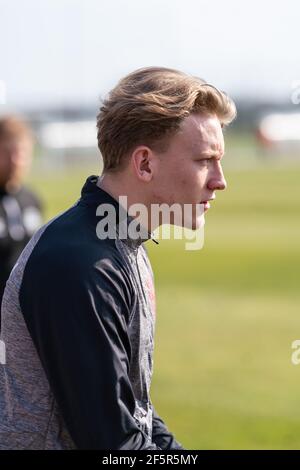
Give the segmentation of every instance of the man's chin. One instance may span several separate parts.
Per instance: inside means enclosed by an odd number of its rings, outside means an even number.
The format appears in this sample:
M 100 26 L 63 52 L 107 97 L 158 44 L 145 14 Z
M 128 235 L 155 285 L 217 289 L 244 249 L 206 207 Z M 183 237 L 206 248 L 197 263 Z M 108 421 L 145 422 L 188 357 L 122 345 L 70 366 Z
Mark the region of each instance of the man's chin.
M 204 215 L 201 220 L 202 221 L 197 220 L 194 222 L 193 222 L 191 226 L 186 226 L 184 227 L 193 231 L 195 231 L 199 230 L 204 227 L 205 223 L 205 220 Z
M 189 220 L 185 220 L 183 224 L 175 223 L 173 222 L 171 225 L 179 227 L 184 229 L 188 229 L 194 231 L 199 230 L 204 227 L 205 223 L 205 218 L 203 213 L 202 215 L 198 217 L 195 219 Z

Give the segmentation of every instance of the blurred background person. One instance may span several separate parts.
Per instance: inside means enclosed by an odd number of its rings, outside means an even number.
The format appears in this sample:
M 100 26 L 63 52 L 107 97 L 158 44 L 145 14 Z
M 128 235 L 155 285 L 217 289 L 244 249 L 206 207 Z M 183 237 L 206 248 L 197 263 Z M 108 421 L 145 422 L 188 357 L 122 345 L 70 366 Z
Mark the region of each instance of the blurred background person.
M 31 165 L 32 160 L 33 140 L 33 136 L 31 130 L 27 124 L 17 117 L 10 116 L 0 118 L 0 304 L 2 299 L 3 291 L 11 270 L 17 259 L 34 232 L 38 228 L 42 221 L 42 207 L 41 202 L 35 194 L 23 185 L 24 178 Z

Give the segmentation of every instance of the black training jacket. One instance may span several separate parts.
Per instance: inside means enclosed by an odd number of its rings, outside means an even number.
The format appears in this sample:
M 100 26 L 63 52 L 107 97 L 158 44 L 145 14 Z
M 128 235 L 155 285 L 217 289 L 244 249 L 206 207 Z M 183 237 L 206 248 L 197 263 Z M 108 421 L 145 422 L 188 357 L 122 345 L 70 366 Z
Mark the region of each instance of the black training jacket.
M 117 215 L 120 207 L 117 201 L 96 185 L 97 177 L 93 176 L 87 179 L 80 199 L 74 206 L 45 225 L 35 234 L 22 253 L 9 278 L 3 297 L 1 343 L 6 352 L 5 364 L 0 364 L 0 449 L 130 449 L 134 450 L 177 449 L 181 448 L 155 411 L 150 398 L 150 387 L 153 365 L 155 310 L 155 299 L 152 271 L 143 242 L 151 236 L 137 238 L 125 235 L 120 229 L 132 220 L 121 211 L 114 224 L 116 238 L 100 239 L 97 233 L 98 224 L 105 217 L 97 215 L 105 203 L 115 208 Z

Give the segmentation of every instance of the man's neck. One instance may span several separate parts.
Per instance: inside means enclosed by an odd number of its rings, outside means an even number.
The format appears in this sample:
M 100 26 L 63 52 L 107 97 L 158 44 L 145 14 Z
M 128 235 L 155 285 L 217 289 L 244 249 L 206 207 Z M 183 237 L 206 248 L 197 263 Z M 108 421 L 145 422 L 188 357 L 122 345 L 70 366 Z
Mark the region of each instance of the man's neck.
M 117 180 L 115 177 L 108 174 L 104 174 L 99 177 L 97 182 L 97 186 L 106 192 L 122 205 L 122 204 L 119 198 L 126 195 L 127 200 L 126 209 L 130 214 L 129 208 L 135 204 L 143 204 L 147 209 L 149 214 L 147 220 L 139 217 L 141 221 L 141 225 L 145 227 L 147 231 L 151 232 L 151 212 L 145 200 L 141 197 L 137 191 L 133 192 L 133 184 L 121 180 Z

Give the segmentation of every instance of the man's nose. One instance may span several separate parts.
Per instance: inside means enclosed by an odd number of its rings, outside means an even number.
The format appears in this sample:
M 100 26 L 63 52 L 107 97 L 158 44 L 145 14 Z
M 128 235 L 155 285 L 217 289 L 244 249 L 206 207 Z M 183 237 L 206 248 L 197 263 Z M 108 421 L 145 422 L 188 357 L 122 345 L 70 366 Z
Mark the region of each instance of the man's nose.
M 217 167 L 214 172 L 211 176 L 208 182 L 208 188 L 211 190 L 225 190 L 227 186 L 227 185 L 222 168 L 220 163 L 218 161 L 217 163 Z

